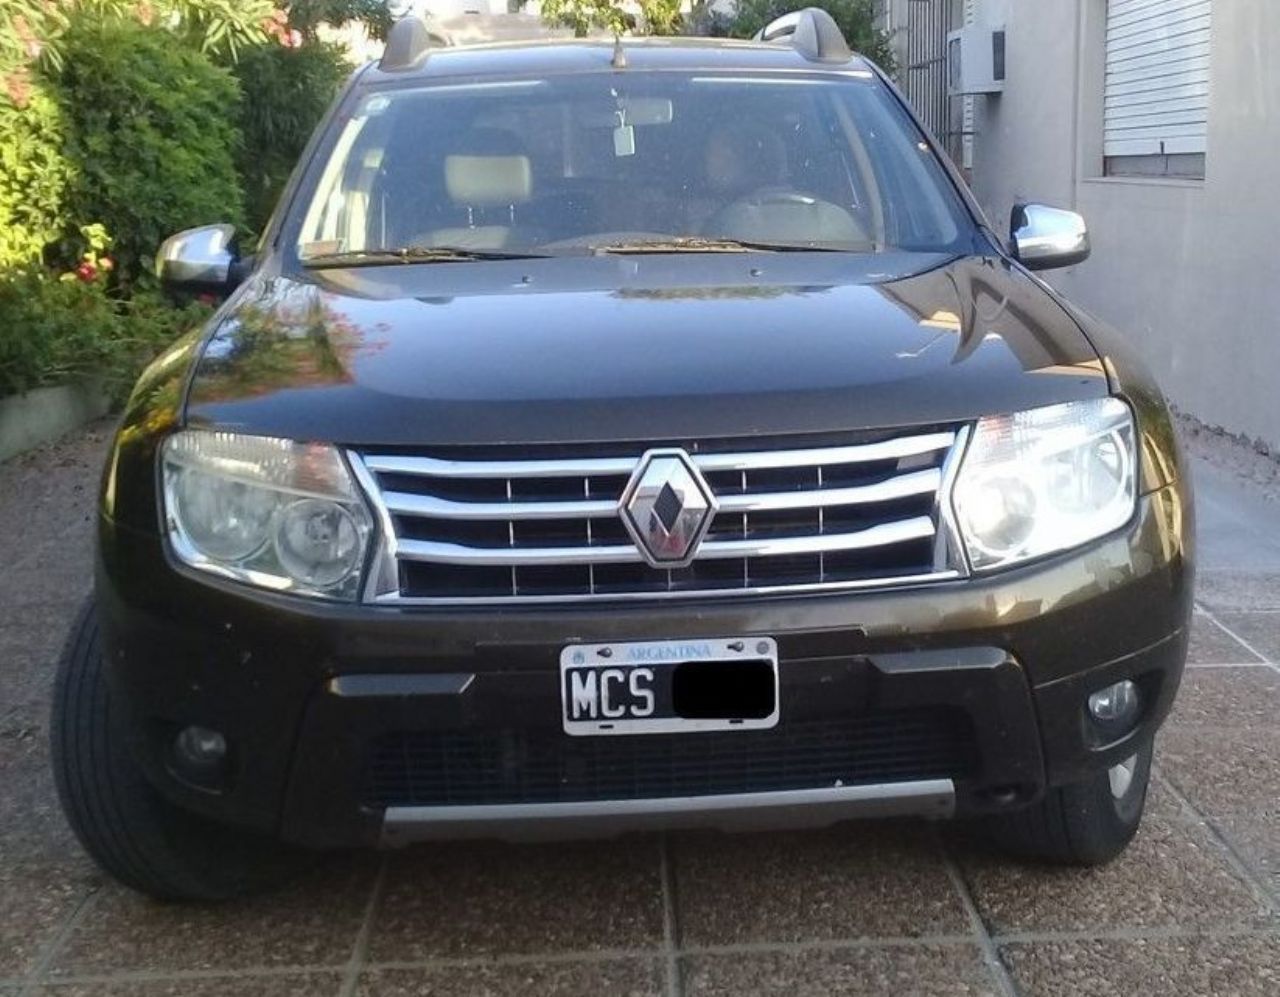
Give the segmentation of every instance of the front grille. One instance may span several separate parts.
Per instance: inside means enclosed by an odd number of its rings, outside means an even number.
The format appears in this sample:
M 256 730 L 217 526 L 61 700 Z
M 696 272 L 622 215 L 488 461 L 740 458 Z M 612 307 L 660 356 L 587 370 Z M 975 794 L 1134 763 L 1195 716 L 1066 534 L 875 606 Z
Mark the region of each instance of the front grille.
M 543 803 L 647 799 L 777 791 L 936 778 L 961 778 L 973 773 L 978 758 L 970 720 L 962 711 L 932 708 L 787 723 L 771 730 L 574 738 L 555 730 L 435 730 L 391 733 L 374 741 L 365 787 L 365 802 L 372 807 Z
M 638 450 L 586 455 L 572 451 L 545 455 L 472 450 L 429 455 L 389 452 L 350 455 L 379 509 L 390 540 L 371 595 L 381 601 L 459 602 L 713 594 L 809 587 L 880 585 L 956 576 L 940 499 L 949 455 L 962 446 L 964 429 L 943 427 L 904 434 L 883 433 L 835 446 L 763 445 L 746 453 L 733 444 L 689 446 L 689 455 L 719 506 L 688 567 L 656 567 L 647 562 L 619 516 L 619 503 L 644 454 Z

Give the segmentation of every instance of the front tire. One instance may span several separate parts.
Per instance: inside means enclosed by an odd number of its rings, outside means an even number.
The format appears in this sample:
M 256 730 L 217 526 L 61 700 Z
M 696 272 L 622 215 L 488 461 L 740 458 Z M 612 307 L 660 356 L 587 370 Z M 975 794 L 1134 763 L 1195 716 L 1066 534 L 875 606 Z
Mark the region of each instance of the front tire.
M 1049 789 L 1042 801 L 1024 810 L 991 818 L 993 835 L 1001 846 L 1021 856 L 1062 865 L 1095 866 L 1107 863 L 1123 852 L 1137 831 L 1143 814 L 1154 745 L 1149 741 L 1131 756 L 1115 766 L 1097 772 L 1078 782 Z
M 86 851 L 105 872 L 137 891 L 162 900 L 221 900 L 275 886 L 293 876 L 308 864 L 308 854 L 261 836 L 219 825 L 176 807 L 153 789 L 130 754 L 106 683 L 96 612 L 91 598 L 78 613 L 63 651 L 56 678 L 50 729 L 52 764 L 59 798 L 71 827 Z

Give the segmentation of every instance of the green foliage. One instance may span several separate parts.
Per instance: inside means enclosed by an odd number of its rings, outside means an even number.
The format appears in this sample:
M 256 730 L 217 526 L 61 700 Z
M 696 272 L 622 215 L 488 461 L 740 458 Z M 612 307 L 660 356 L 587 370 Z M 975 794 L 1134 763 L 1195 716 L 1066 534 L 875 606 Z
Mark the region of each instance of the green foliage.
M 851 48 L 875 62 L 887 73 L 892 74 L 896 67 L 889 36 L 876 27 L 876 0 L 812 0 L 805 6 L 815 6 L 828 12 L 840 27 Z M 736 14 L 730 25 L 730 36 L 748 39 L 771 21 L 802 6 L 793 0 L 740 0 Z
M 0 0 L 0 74 L 39 59 L 55 69 L 62 65 L 64 57 L 62 37 L 72 24 L 85 17 L 101 20 L 128 20 L 148 26 L 165 25 L 205 53 L 233 58 L 243 47 L 264 42 L 275 5 L 273 0 Z
M 585 37 L 591 28 L 601 28 L 619 36 L 633 26 L 633 18 L 613 0 L 543 0 L 541 7 L 542 19 L 550 25 L 571 28 L 577 37 Z
M 202 51 L 213 56 L 237 59 L 242 51 L 265 40 L 275 7 L 273 0 L 162 0 L 154 5 L 161 17 L 168 15 L 175 18 L 177 31 L 184 35 Z M 123 0 L 93 0 L 112 6 L 121 6 Z M 138 4 L 123 3 L 136 11 Z
M 73 167 L 61 152 L 65 136 L 63 115 L 45 87 L 38 85 L 28 95 L 26 106 L 21 109 L 0 98 L 0 269 L 37 262 L 41 259 L 46 245 L 57 240 L 63 233 L 65 222 L 63 207 L 67 190 L 74 177 Z
M 360 19 L 379 35 L 389 21 L 381 0 L 0 0 L 0 396 L 87 376 L 103 377 L 117 393 L 126 389 L 140 367 L 179 333 L 208 317 L 207 305 L 175 309 L 142 278 L 160 241 L 177 229 L 217 221 L 262 223 L 316 122 L 348 70 L 340 50 L 314 41 L 317 25 Z M 290 47 L 289 27 L 308 39 L 299 49 Z
M 157 247 L 168 234 L 187 227 L 221 221 L 242 222 L 242 197 L 236 170 L 240 92 L 234 77 L 193 49 L 176 43 L 166 30 L 124 22 L 81 19 L 63 37 L 65 60 L 57 81 L 66 127 L 64 151 L 77 170 L 67 203 L 69 218 L 101 222 L 115 238 L 120 284 L 130 288 L 147 270 Z
M 683 26 L 683 16 L 681 12 L 681 0 L 643 0 L 640 4 L 647 35 L 674 35 L 680 33 Z
M 290 27 L 297 29 L 308 39 L 314 38 L 319 25 L 324 24 L 339 27 L 353 21 L 363 22 L 374 38 L 385 39 L 393 21 L 386 0 L 290 0 L 286 5 Z
M 241 106 L 240 125 L 243 140 L 239 157 L 239 168 L 245 196 L 248 227 L 256 231 L 264 226 L 304 146 L 350 68 L 341 48 L 312 40 L 295 49 L 270 44 L 245 52 L 233 70 L 246 97 Z
M 576 36 L 584 38 L 593 27 L 618 35 L 643 27 L 643 33 L 653 35 L 667 35 L 678 34 L 684 26 L 680 0 L 636 0 L 641 15 L 639 26 L 633 15 L 624 9 L 617 0 L 544 0 L 541 6 L 542 19 L 553 26 L 572 28 Z
M 0 396 L 90 376 L 102 380 L 118 398 L 127 388 L 143 365 L 182 331 L 205 319 L 209 311 L 206 306 L 196 305 L 175 310 L 155 292 L 139 293 L 126 302 L 110 297 L 102 280 L 85 281 L 71 277 L 60 278 L 35 267 L 0 272 L 0 351 Z

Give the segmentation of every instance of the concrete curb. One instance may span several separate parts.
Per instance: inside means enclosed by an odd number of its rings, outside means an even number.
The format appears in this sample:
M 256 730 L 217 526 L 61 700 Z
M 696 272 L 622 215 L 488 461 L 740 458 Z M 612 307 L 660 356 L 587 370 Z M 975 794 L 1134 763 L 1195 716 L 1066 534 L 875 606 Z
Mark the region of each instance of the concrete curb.
M 90 380 L 72 384 L 36 389 L 24 394 L 0 398 L 0 462 L 29 449 L 53 441 L 91 420 L 106 414 L 110 408 L 110 399 L 100 382 Z

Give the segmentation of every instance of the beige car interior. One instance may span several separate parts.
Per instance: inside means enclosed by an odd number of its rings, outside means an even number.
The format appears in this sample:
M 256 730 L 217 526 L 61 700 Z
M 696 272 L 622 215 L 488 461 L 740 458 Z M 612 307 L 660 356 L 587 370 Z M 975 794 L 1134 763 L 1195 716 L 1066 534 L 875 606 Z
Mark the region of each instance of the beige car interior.
M 791 242 L 854 243 L 867 241 L 868 235 L 851 214 L 838 205 L 788 186 L 788 159 L 783 140 L 773 131 L 752 123 L 732 123 L 717 127 L 708 138 L 703 161 L 708 187 L 723 206 L 701 225 L 705 236 L 758 242 L 777 241 Z
M 496 129 L 477 129 L 464 144 L 464 149 L 475 150 L 446 155 L 443 165 L 446 192 L 452 205 L 463 213 L 462 224 L 439 228 L 425 234 L 422 244 L 481 250 L 501 249 L 512 244 L 512 234 L 518 223 L 519 207 L 531 199 L 534 192 L 531 159 L 518 150 L 518 141 L 510 133 Z

